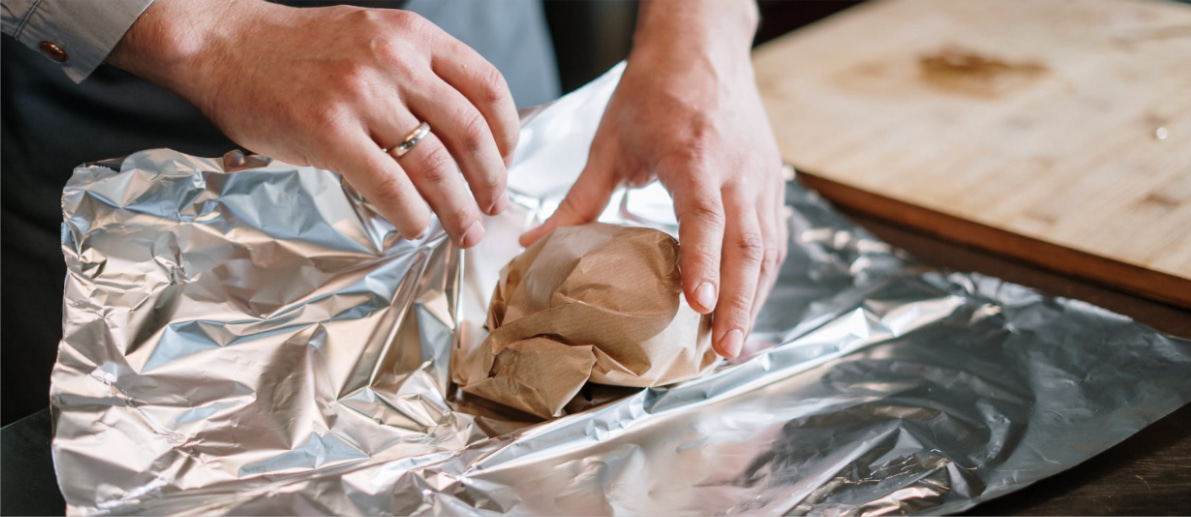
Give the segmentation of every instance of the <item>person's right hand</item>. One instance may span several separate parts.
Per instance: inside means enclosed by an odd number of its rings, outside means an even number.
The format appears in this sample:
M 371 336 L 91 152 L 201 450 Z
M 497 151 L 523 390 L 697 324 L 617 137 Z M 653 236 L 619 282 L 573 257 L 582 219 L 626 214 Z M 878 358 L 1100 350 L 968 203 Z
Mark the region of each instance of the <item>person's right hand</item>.
M 426 232 L 432 208 L 454 243 L 466 249 L 484 237 L 480 213 L 497 214 L 505 207 L 506 170 L 518 137 L 519 119 L 503 75 L 479 54 L 418 15 L 407 11 L 347 7 L 291 8 L 254 0 L 158 0 L 139 18 L 107 61 L 177 92 L 202 110 L 228 137 L 249 150 L 297 165 L 309 165 L 338 172 L 396 226 L 403 236 L 416 237 Z M 433 133 L 398 159 L 383 151 L 395 147 L 422 122 L 429 122 Z

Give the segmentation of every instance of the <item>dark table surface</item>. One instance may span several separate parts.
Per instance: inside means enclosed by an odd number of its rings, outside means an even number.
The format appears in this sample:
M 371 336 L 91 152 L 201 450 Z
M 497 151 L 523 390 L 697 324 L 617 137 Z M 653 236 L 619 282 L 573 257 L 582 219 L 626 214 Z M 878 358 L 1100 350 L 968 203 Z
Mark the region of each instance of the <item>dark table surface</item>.
M 1191 406 L 1186 406 L 1087 462 L 1022 490 L 973 508 L 970 515 L 1185 515 L 1191 513 Z M 1033 287 L 1050 294 L 1080 299 L 1119 312 L 1160 330 L 1180 337 L 1191 337 L 1191 311 L 1133 296 L 1107 287 L 1084 282 L 858 214 L 849 214 L 853 219 L 884 240 L 901 247 L 929 263 L 958 270 L 975 271 Z M 57 489 L 48 446 L 52 430 L 48 409 L 0 429 L 2 445 L 0 515 L 62 515 L 65 505 Z

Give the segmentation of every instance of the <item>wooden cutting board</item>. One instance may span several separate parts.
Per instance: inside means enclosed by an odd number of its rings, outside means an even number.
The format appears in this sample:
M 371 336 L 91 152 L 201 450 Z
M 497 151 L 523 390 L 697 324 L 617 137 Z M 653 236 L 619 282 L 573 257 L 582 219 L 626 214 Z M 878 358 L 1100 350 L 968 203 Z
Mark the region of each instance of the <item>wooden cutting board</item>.
M 837 203 L 967 243 L 1191 308 L 1191 6 L 1151 0 L 1007 1 L 885 0 L 859 6 L 762 46 L 753 54 L 757 80 L 785 160 L 794 165 L 803 181 Z

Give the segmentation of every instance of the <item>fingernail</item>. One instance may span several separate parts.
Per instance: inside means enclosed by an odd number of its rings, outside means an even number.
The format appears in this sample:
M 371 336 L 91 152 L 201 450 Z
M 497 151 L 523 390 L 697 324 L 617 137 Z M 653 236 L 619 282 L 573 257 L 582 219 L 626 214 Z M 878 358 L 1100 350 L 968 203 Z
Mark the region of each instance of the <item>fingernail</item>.
M 489 211 L 489 215 L 498 215 L 504 212 L 507 207 L 508 202 L 506 195 L 500 195 L 493 204 Z
M 725 359 L 732 359 L 738 356 L 742 348 L 743 342 L 743 333 L 738 329 L 732 329 L 725 334 L 721 339 L 720 348 L 725 354 Z
M 477 221 L 470 226 L 464 234 L 459 245 L 462 248 L 469 248 L 479 243 L 484 235 L 484 230 L 482 224 Z
M 703 282 L 696 290 L 695 295 L 697 303 L 705 310 L 709 311 L 713 310 L 716 302 L 716 295 L 714 286 L 707 282 Z

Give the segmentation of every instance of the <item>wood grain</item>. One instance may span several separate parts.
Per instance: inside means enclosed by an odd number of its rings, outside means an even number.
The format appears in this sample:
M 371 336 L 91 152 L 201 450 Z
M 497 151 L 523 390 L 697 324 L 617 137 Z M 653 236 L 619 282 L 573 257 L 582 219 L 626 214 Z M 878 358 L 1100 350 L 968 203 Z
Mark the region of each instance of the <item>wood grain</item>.
M 860 6 L 762 46 L 754 54 L 757 80 L 784 157 L 802 173 L 805 181 L 834 201 L 956 240 L 1004 253 L 1050 268 L 1191 307 L 1191 7 L 1158 1 L 1082 0 L 1078 2 L 886 0 Z

